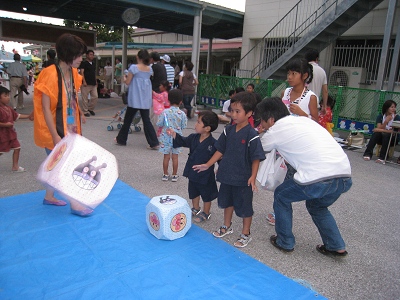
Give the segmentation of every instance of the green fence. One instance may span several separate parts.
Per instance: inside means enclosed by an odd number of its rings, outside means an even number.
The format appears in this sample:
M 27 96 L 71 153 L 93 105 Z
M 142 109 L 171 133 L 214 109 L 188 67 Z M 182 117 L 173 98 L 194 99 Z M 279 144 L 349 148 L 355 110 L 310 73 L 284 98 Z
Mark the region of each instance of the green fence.
M 335 106 L 333 110 L 333 121 L 336 129 L 349 130 L 363 129 L 372 133 L 377 115 L 381 113 L 381 108 L 383 104 L 387 99 L 392 99 L 400 106 L 400 93 L 394 92 L 372 90 L 347 87 L 328 86 L 329 95 L 336 100 Z M 246 88 L 247 84 L 252 83 L 255 85 L 255 91 L 260 94 L 262 98 L 276 96 L 280 97 L 283 90 L 288 86 L 286 81 L 231 77 L 227 76 L 207 75 L 202 74 L 199 77 L 198 98 L 200 103 L 217 108 L 221 108 L 224 101 L 228 99 L 229 91 L 240 86 Z

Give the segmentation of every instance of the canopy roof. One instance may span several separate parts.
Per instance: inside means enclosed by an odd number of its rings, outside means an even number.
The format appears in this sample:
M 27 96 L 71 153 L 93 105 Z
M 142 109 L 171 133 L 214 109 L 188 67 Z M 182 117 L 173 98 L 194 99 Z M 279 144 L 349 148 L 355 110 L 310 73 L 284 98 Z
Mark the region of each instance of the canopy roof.
M 242 36 L 243 27 L 244 13 L 215 5 L 192 0 L 112 0 L 28 0 L 15 0 L 11 1 L 0 1 L 0 10 L 44 16 L 79 21 L 104 24 L 112 26 L 125 26 L 128 24 L 123 21 L 122 16 L 123 12 L 129 8 L 134 8 L 139 10 L 140 16 L 134 26 L 189 35 L 193 35 L 193 24 L 194 18 L 202 9 L 203 22 L 201 32 L 202 38 L 217 38 L 228 39 Z

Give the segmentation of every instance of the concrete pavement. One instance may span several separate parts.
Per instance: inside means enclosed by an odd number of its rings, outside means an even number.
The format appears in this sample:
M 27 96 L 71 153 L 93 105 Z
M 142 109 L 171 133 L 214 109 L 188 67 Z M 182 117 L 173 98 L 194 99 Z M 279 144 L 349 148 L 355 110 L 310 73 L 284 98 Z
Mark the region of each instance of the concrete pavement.
M 305 280 L 319 293 L 330 299 L 400 299 L 400 236 L 398 232 L 400 225 L 400 191 L 399 178 L 400 166 L 390 164 L 384 165 L 362 161 L 362 150 L 345 151 L 351 161 L 353 176 L 353 186 L 350 191 L 342 196 L 331 208 L 347 245 L 349 255 L 344 259 L 334 259 L 320 255 L 314 247 L 321 242 L 318 232 L 306 210 L 304 202 L 293 204 L 294 232 L 297 241 L 294 253 L 285 254 L 273 247 L 269 242 L 270 235 L 275 234 L 274 227 L 267 224 L 265 217 L 267 213 L 272 210 L 273 193 L 261 190 L 254 194 L 254 214 L 251 234 L 253 239 L 242 251 L 290 278 Z M 162 194 L 177 194 L 187 198 L 187 179 L 181 176 L 177 183 L 161 181 L 162 171 L 162 153 L 146 149 L 147 145 L 143 131 L 129 135 L 127 147 L 117 146 L 112 142 L 118 131 L 106 131 L 115 113 L 124 107 L 120 98 L 109 99 L 99 99 L 95 117 L 89 117 L 87 123 L 83 125 L 83 135 L 113 153 L 118 158 L 120 179 L 142 193 L 150 197 Z M 22 146 L 20 160 L 20 165 L 28 170 L 23 173 L 11 173 L 12 152 L 0 156 L 0 197 L 35 191 L 44 189 L 36 179 L 36 172 L 40 164 L 46 157 L 44 150 L 35 146 L 33 140 L 33 122 L 26 120 L 19 120 L 15 126 Z M 200 226 L 209 232 L 218 228 L 222 223 L 222 210 L 213 202 L 211 219 Z M 234 217 L 233 222 L 234 234 L 227 236 L 226 241 L 232 245 L 240 233 L 241 219 Z M 183 172 L 188 152 L 186 148 L 179 157 L 179 175 Z M 25 107 L 20 113 L 29 113 L 32 109 L 32 94 L 25 98 Z M 191 119 L 184 133 L 189 134 L 193 132 L 195 120 Z M 217 139 L 223 129 L 221 125 L 214 134 Z

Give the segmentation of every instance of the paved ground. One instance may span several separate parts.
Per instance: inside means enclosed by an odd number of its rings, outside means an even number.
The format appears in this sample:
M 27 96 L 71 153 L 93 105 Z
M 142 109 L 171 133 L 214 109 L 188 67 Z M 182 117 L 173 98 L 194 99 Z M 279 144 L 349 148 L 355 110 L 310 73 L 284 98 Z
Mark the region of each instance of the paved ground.
M 346 151 L 352 164 L 353 176 L 353 187 L 349 192 L 343 195 L 331 209 L 337 221 L 347 245 L 349 256 L 341 261 L 320 255 L 315 249 L 315 245 L 321 242 L 318 233 L 302 202 L 294 205 L 294 230 L 297 243 L 293 254 L 283 254 L 269 244 L 269 236 L 275 233 L 274 228 L 265 222 L 265 214 L 272 209 L 273 193 L 261 190 L 254 195 L 254 206 L 255 212 L 252 228 L 252 241 L 243 251 L 281 273 L 291 278 L 305 280 L 319 293 L 331 299 L 400 299 L 400 237 L 398 230 L 400 223 L 400 186 L 398 182 L 400 167 L 394 164 L 380 165 L 362 160 L 362 151 Z M 118 132 L 106 130 L 115 112 L 123 108 L 122 99 L 99 99 L 95 117 L 91 117 L 83 127 L 84 136 L 94 141 L 114 154 L 118 158 L 120 179 L 139 191 L 150 197 L 164 193 L 177 194 L 187 197 L 187 180 L 181 177 L 177 183 L 161 182 L 162 168 L 162 155 L 156 151 L 148 150 L 143 131 L 129 135 L 128 145 L 124 147 L 114 145 L 113 139 Z M 11 172 L 11 152 L 0 157 L 0 196 L 5 196 L 31 192 L 44 189 L 35 179 L 37 169 L 46 156 L 44 150 L 35 146 L 33 140 L 33 122 L 22 120 L 15 124 L 22 147 L 20 165 L 26 168 L 28 172 L 16 174 Z M 222 211 L 213 203 L 211 219 L 200 226 L 210 232 L 222 225 Z M 231 245 L 238 236 L 242 221 L 235 217 L 233 221 L 234 234 L 225 240 Z M 26 98 L 25 109 L 20 112 L 30 113 L 32 107 L 32 96 Z M 181 174 L 185 163 L 187 151 L 180 154 L 179 169 Z M 193 133 L 194 121 L 190 120 L 185 134 Z M 223 128 L 222 124 L 213 136 L 218 137 Z

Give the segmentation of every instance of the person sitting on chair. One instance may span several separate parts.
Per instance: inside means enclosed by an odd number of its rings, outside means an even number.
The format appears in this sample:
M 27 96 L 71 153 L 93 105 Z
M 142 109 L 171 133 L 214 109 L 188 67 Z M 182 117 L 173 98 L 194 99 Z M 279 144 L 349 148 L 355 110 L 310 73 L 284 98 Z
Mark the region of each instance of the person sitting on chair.
M 375 161 L 378 163 L 384 163 L 386 157 L 386 153 L 389 146 L 389 141 L 392 133 L 393 133 L 391 125 L 393 121 L 400 121 L 400 116 L 396 114 L 396 108 L 397 104 L 392 100 L 387 100 L 382 107 L 382 114 L 377 115 L 376 124 L 376 128 L 373 129 L 373 133 L 368 144 L 366 149 L 363 155 L 364 160 L 367 161 L 371 160 L 373 154 L 373 150 L 376 144 L 381 145 L 381 149 L 379 154 L 379 158 Z M 395 141 L 396 140 L 392 138 L 390 145 L 390 147 L 394 146 Z

